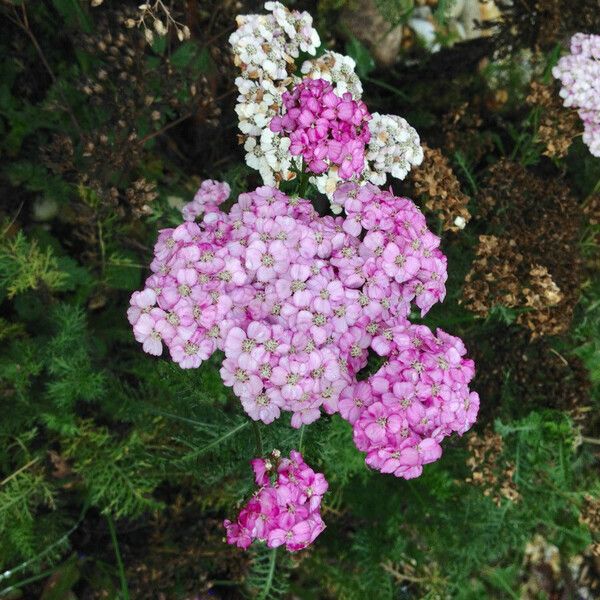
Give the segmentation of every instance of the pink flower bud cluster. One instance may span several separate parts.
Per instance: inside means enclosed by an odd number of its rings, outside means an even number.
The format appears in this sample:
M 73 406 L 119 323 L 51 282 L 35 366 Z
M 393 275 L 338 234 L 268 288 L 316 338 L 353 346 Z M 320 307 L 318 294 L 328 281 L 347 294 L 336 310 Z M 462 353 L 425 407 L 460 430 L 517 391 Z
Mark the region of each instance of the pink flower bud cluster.
M 314 472 L 304 461 L 302 455 L 296 451 L 291 451 L 289 459 L 279 459 L 279 451 L 274 451 L 270 459 L 257 458 L 251 461 L 255 476 L 255 481 L 259 488 L 248 503 L 242 508 L 235 522 L 224 520 L 228 543 L 246 549 L 255 540 L 264 541 L 270 549 L 284 545 L 288 551 L 297 551 L 311 544 L 325 528 L 320 512 L 321 499 L 329 487 L 323 474 Z
M 560 94 L 564 101 L 565 106 L 579 108 L 579 115 L 584 125 L 583 141 L 590 149 L 592 155 L 600 157 L 600 35 L 590 35 L 578 33 L 571 38 L 571 54 L 561 58 L 553 70 L 554 77 L 562 82 L 562 88 Z
M 302 156 L 310 172 L 321 175 L 332 166 L 338 166 L 338 176 L 344 180 L 361 175 L 365 167 L 365 147 L 371 138 L 368 123 L 371 117 L 365 104 L 359 100 L 354 100 L 351 93 L 347 92 L 339 96 L 335 93 L 331 84 L 323 79 L 313 79 L 307 78 L 293 88 L 292 92 L 284 92 L 282 99 L 286 110 L 284 114 L 273 117 L 269 128 L 274 132 L 282 132 L 290 138 L 290 153 L 295 156 Z
M 423 314 L 445 295 L 446 259 L 438 248 L 440 240 L 427 229 L 423 215 L 412 202 L 369 185 L 347 184 L 337 192 L 337 200 L 347 208 L 351 218 L 319 217 L 309 202 L 266 186 L 240 196 L 228 215 L 215 209 L 216 203 L 225 199 L 226 188 L 210 182 L 193 200 L 208 210 L 200 224 L 189 222 L 160 233 L 145 290 L 132 294 L 129 316 L 136 338 L 149 354 L 160 355 L 163 342 L 181 368 L 196 368 L 218 348 L 226 353 L 220 373 L 225 385 L 232 387 L 250 417 L 270 424 L 283 410 L 292 412 L 292 426 L 299 427 L 319 418 L 322 406 L 327 413 L 335 413 L 341 389 L 356 381 L 355 376 L 367 363 L 369 347 L 379 352 L 390 340 L 391 328 L 405 323 L 413 299 Z M 367 231 L 361 240 L 358 236 L 363 228 Z
M 412 325 L 408 323 L 392 328 L 391 341 L 385 340 L 378 346 L 378 352 L 389 357 L 384 366 L 368 380 L 347 388 L 342 393 L 339 403 L 340 414 L 353 425 L 355 443 L 358 449 L 366 453 L 366 462 L 371 468 L 407 479 L 417 477 L 422 473 L 423 465 L 436 461 L 442 455 L 441 440 L 455 432 L 463 435 L 475 421 L 479 406 L 479 398 L 476 392 L 470 392 L 468 385 L 474 374 L 473 360 L 463 358 L 467 350 L 461 340 L 438 329 L 436 336 L 425 326 Z

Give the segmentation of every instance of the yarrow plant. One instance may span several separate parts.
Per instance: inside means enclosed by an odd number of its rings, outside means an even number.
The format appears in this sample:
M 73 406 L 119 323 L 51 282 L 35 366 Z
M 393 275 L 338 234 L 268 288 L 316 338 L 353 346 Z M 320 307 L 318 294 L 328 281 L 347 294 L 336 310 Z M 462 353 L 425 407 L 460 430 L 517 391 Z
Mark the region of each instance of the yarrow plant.
M 325 528 L 320 512 L 321 500 L 328 488 L 328 484 L 323 474 L 317 473 L 306 464 L 299 452 L 292 450 L 289 458 L 281 458 L 280 452 L 275 450 L 268 459 L 256 458 L 251 461 L 255 481 L 258 489 L 250 500 L 241 510 L 235 522 L 225 520 L 224 525 L 227 532 L 227 543 L 246 549 L 255 540 L 265 541 L 269 548 L 276 548 L 283 545 L 292 552 L 302 549 L 311 544 Z
M 577 32 L 571 39 L 570 54 L 561 58 L 552 71 L 555 78 L 561 80 L 562 88 L 560 94 L 564 101 L 564 106 L 577 108 L 584 125 L 583 141 L 589 148 L 592 155 L 600 157 L 600 35 L 589 35 Z
M 427 228 L 424 216 L 411 200 L 377 188 L 369 179 L 385 180 L 385 173 L 405 174 L 411 163 L 404 148 L 418 145 L 418 135 L 399 117 L 372 115 L 350 90 L 359 88 L 349 76 L 341 86 L 320 77 L 335 71 L 329 62 L 322 62 L 314 74 L 270 101 L 286 109 L 269 108 L 257 122 L 255 106 L 240 123 L 251 132 L 258 122 L 282 143 L 286 156 L 302 158 L 293 167 L 304 181 L 311 173 L 337 182 L 329 195 L 333 212 L 346 216 L 319 216 L 308 200 L 267 185 L 240 195 L 227 214 L 219 208 L 231 194 L 228 184 L 205 180 L 192 201 L 183 208 L 183 224 L 160 231 L 144 289 L 132 295 L 128 316 L 137 340 L 149 354 L 160 355 L 164 345 L 181 368 L 197 368 L 217 349 L 225 354 L 220 371 L 223 383 L 232 389 L 250 419 L 268 424 L 289 411 L 294 429 L 312 423 L 323 414 L 339 414 L 353 426 L 355 443 L 369 467 L 407 479 L 421 475 L 423 466 L 441 457 L 441 442 L 446 436 L 467 431 L 475 421 L 480 399 L 468 386 L 475 372 L 461 341 L 440 330 L 435 333 L 408 320 L 414 304 L 423 315 L 444 298 L 448 262 L 439 247 L 441 240 Z M 254 538 L 295 551 L 312 542 L 324 527 L 317 508 L 327 487 L 324 477 L 308 468 L 299 454 L 293 452 L 289 461 L 253 461 L 259 491 L 234 523 L 226 521 L 229 542 L 246 548 Z M 290 58 L 314 48 L 309 15 L 289 12 L 278 3 L 266 3 L 272 15 L 239 18 L 240 29 L 232 37 L 250 87 L 285 77 Z M 386 358 L 382 368 L 364 380 L 361 373 L 375 354 Z M 251 50 L 256 34 L 271 40 Z M 379 149 L 371 156 L 374 131 Z

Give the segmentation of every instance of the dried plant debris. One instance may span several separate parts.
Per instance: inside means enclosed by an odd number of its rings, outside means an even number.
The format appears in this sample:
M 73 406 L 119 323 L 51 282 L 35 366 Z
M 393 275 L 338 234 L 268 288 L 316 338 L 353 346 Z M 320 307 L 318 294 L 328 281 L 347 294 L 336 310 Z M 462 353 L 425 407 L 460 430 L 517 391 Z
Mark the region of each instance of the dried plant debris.
M 491 168 L 478 197 L 478 218 L 502 233 L 497 235 L 481 235 L 476 251 L 476 258 L 466 278 L 462 302 L 479 316 L 487 316 L 496 304 L 515 310 L 517 322 L 530 330 L 532 338 L 563 333 L 568 330 L 579 297 L 583 274 L 578 242 L 583 218 L 582 209 L 563 182 L 555 179 L 543 179 L 518 164 L 503 160 Z
M 444 150 L 448 156 L 460 151 L 477 163 L 493 149 L 494 145 L 490 133 L 484 129 L 483 107 L 480 102 L 473 100 L 468 100 L 454 107 L 445 114 L 442 119 L 442 129 L 444 136 Z
M 594 226 L 600 224 L 600 194 L 595 194 L 587 198 L 584 204 L 583 211 L 586 220 L 589 225 Z
M 431 148 L 423 143 L 424 159 L 420 167 L 412 172 L 412 182 L 417 196 L 422 196 L 425 200 L 424 206 L 439 219 L 444 230 L 456 232 L 462 230 L 471 217 L 468 207 L 469 197 L 461 191 L 460 184 L 447 159 L 440 150 Z
M 540 109 L 539 124 L 536 134 L 538 140 L 545 148 L 543 154 L 551 158 L 561 158 L 567 155 L 569 149 L 575 137 L 581 134 L 580 121 L 576 112 L 563 106 L 555 86 L 547 86 L 537 82 L 532 82 L 529 95 L 526 100 L 529 105 Z
M 593 547 L 589 548 L 581 554 L 572 556 L 567 560 L 556 545 L 549 542 L 541 534 L 536 534 L 526 545 L 522 568 L 523 574 L 523 580 L 519 597 L 525 600 L 536 600 L 542 597 L 547 598 L 579 598 L 583 600 L 591 600 L 598 597 L 600 589 L 600 581 L 598 569 L 598 562 L 593 553 Z
M 505 461 L 502 456 L 503 450 L 503 444 L 502 437 L 488 428 L 483 434 L 470 433 L 467 439 L 467 446 L 469 453 L 467 465 L 471 471 L 471 475 L 465 481 L 482 488 L 484 495 L 492 498 L 495 504 L 500 506 L 504 500 L 515 502 L 519 501 L 520 495 L 513 478 L 515 471 L 514 463 Z
M 590 494 L 586 494 L 583 500 L 583 504 L 581 508 L 580 521 L 584 524 L 589 527 L 590 531 L 595 534 L 600 534 L 600 497 L 595 497 Z
M 482 397 L 487 398 L 482 410 L 492 413 L 504 402 L 506 394 L 518 400 L 520 408 L 527 412 L 537 406 L 565 410 L 586 434 L 593 434 L 598 418 L 589 418 L 593 415 L 591 395 L 591 385 L 588 372 L 580 358 L 570 354 L 562 354 L 554 349 L 544 336 L 531 341 L 528 330 L 513 326 L 497 335 L 481 340 L 470 340 L 468 345 L 473 348 L 478 368 L 475 385 Z
M 496 48 L 504 55 L 517 48 L 526 47 L 534 49 L 549 49 L 566 37 L 576 32 L 592 32 L 600 30 L 600 13 L 597 0 L 535 0 L 495 0 L 500 13 L 499 18 L 490 23 L 484 23 L 485 26 L 493 26 L 497 30 L 494 39 Z
M 497 237 L 492 235 L 481 235 L 476 250 L 476 259 L 466 277 L 466 283 L 463 294 L 465 304 L 479 316 L 486 317 L 493 307 L 499 305 L 513 309 L 525 309 L 517 316 L 517 322 L 530 328 L 535 336 L 539 327 L 543 327 L 547 317 L 540 315 L 560 303 L 563 297 L 560 290 L 544 266 L 529 263 L 519 249 L 515 240 Z
M 111 139 L 135 141 L 137 137 L 136 125 L 141 115 L 148 115 L 152 121 L 161 121 L 168 113 L 193 110 L 215 125 L 220 113 L 215 101 L 213 91 L 205 75 L 196 75 L 164 58 L 159 61 L 149 61 L 143 33 L 136 29 L 126 29 L 125 24 L 133 13 L 131 8 L 124 6 L 118 9 L 103 11 L 98 17 L 94 34 L 81 36 L 80 44 L 88 53 L 97 57 L 102 63 L 95 76 L 81 82 L 81 89 L 95 105 L 116 107 L 116 111 L 106 125 L 107 131 L 99 132 L 99 136 L 105 135 Z M 95 147 L 97 140 L 91 140 Z

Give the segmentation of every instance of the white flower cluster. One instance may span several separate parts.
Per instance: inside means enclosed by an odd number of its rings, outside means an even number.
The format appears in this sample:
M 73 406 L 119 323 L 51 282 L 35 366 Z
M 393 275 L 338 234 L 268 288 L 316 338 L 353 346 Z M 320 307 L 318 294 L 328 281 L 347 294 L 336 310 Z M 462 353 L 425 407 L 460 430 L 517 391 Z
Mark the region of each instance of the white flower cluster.
M 369 127 L 371 134 L 371 139 L 368 145 L 366 155 L 368 166 L 366 177 L 370 182 L 376 185 L 384 185 L 388 174 L 395 178 L 403 180 L 413 166 L 420 165 L 424 157 L 418 133 L 404 118 L 394 115 L 383 115 L 373 112 Z
M 301 162 L 289 153 L 290 138 L 272 132 L 269 128 L 270 121 L 281 110 L 283 93 L 307 77 L 329 81 L 337 94 L 351 93 L 354 99 L 360 99 L 363 91 L 361 82 L 355 71 L 356 64 L 352 58 L 332 51 L 326 51 L 319 57 L 304 61 L 300 70 L 301 76 L 296 76 L 297 70 L 296 60 L 302 51 L 314 55 L 320 43 L 319 37 L 312 25 L 312 17 L 307 12 L 291 11 L 278 2 L 265 2 L 265 8 L 270 14 L 241 15 L 237 17 L 238 28 L 229 38 L 234 54 L 235 63 L 241 70 L 241 76 L 235 80 L 239 93 L 236 109 L 239 119 L 239 129 L 245 137 L 244 144 L 247 165 L 259 171 L 265 185 L 277 187 L 281 181 L 294 179 Z M 361 179 L 379 185 L 385 184 L 388 175 L 403 180 L 411 168 L 421 163 L 423 154 L 417 132 L 401 117 L 374 113 L 368 124 L 371 136 L 366 155 L 366 168 Z M 311 177 L 310 182 L 331 199 L 341 180 L 334 165 L 324 174 Z M 341 212 L 341 207 L 332 205 L 333 212 Z
M 269 129 L 269 123 L 279 110 L 282 95 L 293 80 L 291 76 L 296 70 L 295 61 L 302 51 L 314 55 L 320 43 L 319 35 L 312 26 L 312 18 L 309 13 L 289 10 L 279 2 L 267 2 L 264 7 L 270 14 L 241 15 L 237 16 L 238 29 L 230 36 L 229 41 L 233 49 L 235 63 L 241 70 L 242 75 L 235 80 L 239 93 L 236 109 L 239 119 L 239 129 L 245 136 L 246 163 L 258 170 L 266 185 L 275 186 L 282 180 L 291 179 L 296 175 L 291 170 L 293 158 L 289 153 L 289 139 L 273 134 Z
M 368 181 L 376 185 L 381 186 L 385 184 L 388 174 L 393 177 L 402 180 L 406 177 L 411 168 L 421 164 L 424 157 L 419 136 L 415 129 L 403 118 L 395 115 L 382 115 L 378 113 L 372 113 L 368 126 L 371 133 L 371 139 L 367 146 L 366 159 L 366 168 L 362 177 L 363 181 Z M 326 195 L 331 199 L 337 187 L 342 181 L 338 175 L 337 167 L 334 166 L 320 176 L 313 177 L 309 180 L 322 193 Z M 342 207 L 332 202 L 331 209 L 334 214 L 342 213 Z
M 301 71 L 304 77 L 309 77 L 313 79 L 324 79 L 332 84 L 337 95 L 341 95 L 347 92 L 351 93 L 354 99 L 360 99 L 362 95 L 363 90 L 361 82 L 355 71 L 356 63 L 351 57 L 327 50 L 324 54 L 312 60 L 305 61 L 302 66 Z
M 583 142 L 590 148 L 592 155 L 600 157 L 600 35 L 589 35 L 578 33 L 571 38 L 571 54 L 562 57 L 552 71 L 555 78 L 560 80 L 562 84 L 560 95 L 564 100 L 564 106 L 579 108 L 579 115 L 584 124 Z

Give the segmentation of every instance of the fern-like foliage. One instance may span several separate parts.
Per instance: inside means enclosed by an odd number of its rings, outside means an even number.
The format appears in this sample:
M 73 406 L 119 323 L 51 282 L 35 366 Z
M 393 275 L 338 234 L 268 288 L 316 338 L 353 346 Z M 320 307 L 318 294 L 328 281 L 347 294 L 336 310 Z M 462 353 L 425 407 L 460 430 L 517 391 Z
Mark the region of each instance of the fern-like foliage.
M 61 407 L 72 406 L 77 400 L 90 401 L 99 399 L 103 394 L 105 382 L 105 374 L 92 363 L 91 351 L 84 312 L 79 307 L 61 303 L 53 312 L 53 324 L 56 332 L 50 341 L 46 349 L 48 371 L 51 377 L 47 390 L 48 395 L 57 406 Z
M 14 237 L 7 236 L 5 231 L 0 242 L 0 290 L 4 290 L 8 297 L 12 299 L 15 295 L 31 289 L 36 289 L 42 284 L 53 290 L 58 289 L 66 282 L 67 276 L 59 269 L 57 259 L 49 246 L 43 251 L 36 240 L 28 240 L 20 230 Z
M 18 471 L 4 479 L 0 484 L 0 529 L 2 540 L 3 555 L 0 559 L 0 564 L 6 565 L 10 561 L 22 556 L 32 556 L 39 547 L 38 533 L 35 521 L 37 511 L 43 507 L 52 508 L 54 504 L 54 494 L 45 479 L 42 471 L 38 468 L 31 468 Z
M 73 460 L 73 471 L 81 477 L 82 490 L 90 504 L 96 506 L 104 513 L 112 515 L 116 518 L 137 516 L 145 511 L 159 508 L 161 504 L 152 497 L 152 493 L 161 479 L 161 474 L 153 463 L 145 448 L 144 441 L 138 433 L 134 431 L 123 439 L 119 439 L 105 428 L 96 426 L 90 420 L 83 420 L 78 423 L 78 436 L 63 438 L 63 453 L 66 458 Z

